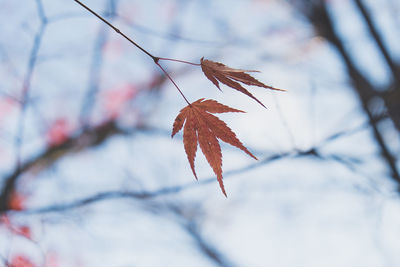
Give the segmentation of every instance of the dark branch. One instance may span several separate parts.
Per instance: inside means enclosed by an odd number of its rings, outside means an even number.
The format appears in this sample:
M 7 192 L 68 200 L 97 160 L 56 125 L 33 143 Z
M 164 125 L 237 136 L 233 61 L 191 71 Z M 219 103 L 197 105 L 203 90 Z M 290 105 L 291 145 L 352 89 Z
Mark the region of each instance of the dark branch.
M 187 213 L 185 208 L 181 206 L 170 205 L 170 210 L 180 219 L 177 221 L 180 221 L 182 226 L 187 232 L 194 241 L 200 251 L 212 262 L 217 266 L 224 267 L 231 267 L 236 265 L 214 245 L 210 241 L 210 240 L 204 237 L 201 231 L 199 220 L 199 215 L 201 215 L 201 211 L 200 213 L 197 207 L 195 210 L 195 213 Z
M 377 29 L 369 13 L 362 0 L 354 0 L 368 27 L 370 33 L 373 38 L 378 46 L 392 73 L 393 77 L 397 82 L 398 83 L 400 83 L 400 77 L 398 67 L 393 60 L 384 44 L 383 40 L 379 34 Z
M 38 213 L 61 212 L 68 210 L 79 208 L 84 206 L 111 199 L 134 199 L 145 200 L 178 193 L 193 188 L 217 182 L 214 176 L 194 182 L 186 183 L 186 184 L 167 187 L 152 191 L 113 191 L 103 192 L 68 203 L 52 205 L 45 207 L 19 211 L 19 213 L 28 214 Z M 329 156 L 321 155 L 318 150 L 318 148 L 324 146 L 328 141 L 332 141 L 340 137 L 344 137 L 366 128 L 363 125 L 347 132 L 336 133 L 328 137 L 316 146 L 306 151 L 296 151 L 279 154 L 275 154 L 267 157 L 255 163 L 236 169 L 228 171 L 224 173 L 225 179 L 228 179 L 232 176 L 244 173 L 251 170 L 264 166 L 284 158 L 309 156 L 317 158 L 321 160 L 333 160 L 339 162 L 352 171 L 356 171 L 354 166 L 349 163 L 348 161 L 340 160 L 333 155 Z
M 392 179 L 400 186 L 400 175 L 396 163 L 396 158 L 391 153 L 377 124 L 377 118 L 370 109 L 369 104 L 374 97 L 381 97 L 380 90 L 374 87 L 361 73 L 357 68 L 346 49 L 342 41 L 336 32 L 330 15 L 328 11 L 324 0 L 316 0 L 311 3 L 307 1 L 301 1 L 304 5 L 302 11 L 315 27 L 318 33 L 333 45 L 338 51 L 344 62 L 356 93 L 357 93 L 363 110 L 367 116 L 375 139 L 383 159 L 390 170 Z M 395 109 L 391 113 L 390 108 L 399 106 L 398 101 L 396 105 L 387 105 L 392 121 L 398 128 L 400 131 L 400 121 L 391 115 L 400 113 L 400 111 Z M 305 5 L 308 9 L 303 9 Z
M 51 165 L 59 159 L 67 154 L 79 151 L 86 148 L 96 146 L 102 143 L 110 136 L 119 133 L 123 133 L 116 125 L 115 121 L 109 121 L 109 122 L 91 129 L 87 129 L 78 136 L 67 139 L 64 143 L 54 146 L 49 147 L 49 148 L 35 158 L 21 165 L 9 176 L 5 178 L 5 184 L 3 187 L 0 197 L 0 213 L 1 213 L 9 209 L 8 204 L 11 196 L 14 191 L 18 179 L 21 174 L 33 169 L 36 171 L 44 169 Z

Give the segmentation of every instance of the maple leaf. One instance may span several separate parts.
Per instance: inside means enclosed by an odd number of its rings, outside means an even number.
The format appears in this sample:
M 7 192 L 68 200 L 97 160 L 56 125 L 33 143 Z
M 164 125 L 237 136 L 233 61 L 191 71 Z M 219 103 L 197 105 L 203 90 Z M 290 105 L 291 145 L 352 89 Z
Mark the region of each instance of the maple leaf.
M 221 189 L 224 195 L 227 196 L 223 185 L 222 166 L 222 155 L 220 145 L 218 139 L 223 141 L 242 150 L 250 156 L 257 160 L 257 159 L 241 142 L 233 131 L 221 120 L 211 113 L 244 112 L 219 103 L 214 100 L 205 100 L 203 98 L 196 101 L 182 109 L 174 121 L 172 133 L 172 137 L 183 128 L 183 139 L 184 147 L 190 166 L 195 177 L 197 180 L 197 175 L 195 171 L 195 164 L 194 162 L 197 150 L 197 146 L 199 145 L 209 164 L 216 175 Z
M 219 82 L 220 82 L 234 89 L 235 89 L 252 98 L 264 107 L 266 106 L 255 97 L 246 89 L 240 84 L 238 82 L 248 85 L 252 85 L 278 91 L 285 91 L 285 90 L 272 87 L 264 84 L 245 72 L 257 72 L 259 71 L 249 70 L 233 69 L 221 63 L 212 61 L 202 58 L 201 59 L 201 67 L 203 72 L 208 79 L 220 90 Z

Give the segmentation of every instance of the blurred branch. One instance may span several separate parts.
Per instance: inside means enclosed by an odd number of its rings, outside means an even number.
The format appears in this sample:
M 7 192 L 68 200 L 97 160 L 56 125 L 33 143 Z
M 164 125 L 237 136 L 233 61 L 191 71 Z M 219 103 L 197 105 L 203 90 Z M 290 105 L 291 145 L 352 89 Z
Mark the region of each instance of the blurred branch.
M 396 159 L 391 153 L 377 124 L 377 119 L 373 112 L 369 106 L 374 97 L 380 97 L 381 95 L 380 90 L 374 87 L 361 73 L 358 69 L 347 51 L 342 41 L 339 37 L 334 28 L 332 20 L 326 5 L 325 0 L 317 0 L 310 2 L 301 0 L 303 1 L 296 1 L 294 2 L 300 4 L 299 8 L 315 27 L 318 33 L 333 45 L 337 49 L 345 64 L 348 74 L 351 79 L 354 88 L 360 100 L 362 108 L 368 118 L 373 134 L 375 140 L 380 150 L 381 155 L 391 173 L 392 179 L 400 186 L 400 174 L 397 168 Z M 400 111 L 392 108 L 399 106 L 399 102 L 395 101 L 396 105 L 386 105 L 391 119 L 400 132 L 400 122 L 394 114 L 398 114 Z
M 102 67 L 103 61 L 103 55 L 102 50 L 107 42 L 108 36 L 108 29 L 104 25 L 98 33 L 96 40 L 94 44 L 93 53 L 91 61 L 91 65 L 89 70 L 89 74 L 88 89 L 85 96 L 83 100 L 80 117 L 81 124 L 85 127 L 88 122 L 94 102 L 96 98 L 96 94 L 99 90 L 100 72 Z M 108 15 L 112 20 L 115 16 L 115 8 L 114 5 L 110 5 L 114 7 L 109 13 L 108 11 Z M 115 1 L 111 1 L 112 4 Z
M 51 205 L 45 207 L 29 209 L 15 212 L 26 214 L 48 213 L 55 212 L 61 212 L 78 208 L 99 202 L 114 199 L 131 199 L 144 200 L 151 199 L 167 195 L 174 194 L 193 188 L 217 182 L 214 176 L 204 179 L 200 179 L 199 181 L 191 182 L 181 185 L 172 186 L 150 191 L 140 190 L 142 191 L 123 191 L 119 190 L 115 191 L 100 192 L 88 197 L 61 204 Z M 238 175 L 269 164 L 281 159 L 288 158 L 306 157 L 308 156 L 315 157 L 321 160 L 333 160 L 344 165 L 352 171 L 356 172 L 356 168 L 349 161 L 344 160 L 337 156 L 333 155 L 326 156 L 319 153 L 318 148 L 326 144 L 327 140 L 332 141 L 338 138 L 355 133 L 366 128 L 363 125 L 347 132 L 336 133 L 328 137 L 317 145 L 316 146 L 305 151 L 295 151 L 270 155 L 255 163 L 229 171 L 224 172 L 225 179 L 229 179 L 230 176 Z M 370 181 L 369 176 L 368 179 Z
M 167 33 L 155 30 L 149 27 L 142 25 L 137 22 L 133 22 L 127 19 L 122 17 L 121 20 L 131 27 L 133 29 L 138 32 L 148 35 L 154 36 L 161 39 L 170 40 L 174 41 L 185 42 L 193 44 L 202 45 L 209 47 L 210 46 L 219 47 L 223 47 L 225 44 L 225 42 L 210 41 L 206 40 L 196 39 L 189 37 L 183 36 L 178 33 Z
M 203 254 L 217 266 L 228 267 L 237 266 L 231 262 L 216 246 L 212 245 L 209 239 L 205 238 L 201 232 L 200 226 L 198 221 L 198 209 L 194 212 L 187 212 L 184 207 L 178 206 L 170 206 L 170 210 L 177 216 L 178 216 L 182 226 L 192 238 L 195 242 L 197 246 Z
M 41 43 L 47 23 L 47 18 L 46 18 L 41 0 L 36 0 L 37 11 L 39 18 L 39 28 L 35 35 L 33 43 L 29 56 L 27 70 L 25 77 L 23 81 L 21 96 L 21 101 L 20 99 L 21 107 L 20 114 L 18 120 L 17 127 L 17 131 L 15 139 L 16 155 L 16 162 L 15 173 L 20 173 L 24 170 L 25 166 L 21 162 L 21 149 L 23 145 L 24 125 L 26 109 L 28 105 L 29 94 L 31 83 L 32 77 L 37 60 L 38 55 Z M 2 194 L 0 196 L 0 213 L 7 209 L 9 199 L 13 191 L 15 181 L 17 178 L 12 175 L 12 176 L 7 179 L 3 188 Z
M 5 184 L 3 187 L 0 197 L 0 213 L 7 210 L 10 197 L 14 190 L 17 180 L 21 174 L 30 171 L 39 172 L 51 165 L 59 159 L 67 154 L 81 150 L 87 147 L 99 145 L 109 136 L 117 133 L 121 133 L 120 129 L 116 126 L 115 121 L 109 121 L 109 122 L 91 129 L 86 130 L 76 137 L 71 137 L 61 144 L 59 145 L 49 147 L 44 152 L 33 159 L 17 167 L 13 173 L 5 179 Z
M 72 135 L 62 143 L 57 145 L 48 147 L 47 149 L 32 159 L 24 163 L 22 163 L 9 175 L 5 177 L 2 190 L 0 196 L 0 214 L 8 210 L 10 197 L 14 190 L 18 179 L 23 174 L 32 171 L 32 173 L 38 173 L 54 164 L 60 159 L 70 154 L 79 152 L 91 147 L 98 146 L 114 135 L 120 134 L 131 135 L 137 132 L 156 133 L 170 137 L 170 131 L 167 132 L 158 128 L 150 127 L 140 124 L 131 127 L 125 128 L 118 126 L 118 117 L 107 121 L 102 124 L 90 127 L 85 127 L 78 129 L 78 133 L 74 136 Z M 156 74 L 156 76 L 151 78 L 150 82 L 142 84 L 138 86 L 140 92 L 149 92 L 155 88 L 159 88 L 167 81 L 165 75 L 161 74 Z M 184 75 L 188 69 L 186 64 L 185 67 L 179 69 L 174 73 L 177 75 Z
M 392 74 L 393 80 L 393 84 L 391 84 L 384 94 L 383 99 L 386 104 L 389 113 L 398 131 L 400 132 L 400 75 L 399 66 L 393 59 L 390 54 L 388 50 L 385 46 L 376 26 L 372 19 L 370 14 L 367 9 L 362 0 L 354 0 L 364 19 L 366 23 L 370 33 L 373 39 L 376 43 L 388 66 Z
M 0 213 L 8 210 L 9 209 L 8 205 L 11 195 L 15 188 L 18 178 L 24 173 L 30 172 L 37 173 L 47 168 L 52 165 L 60 159 L 72 153 L 76 153 L 83 150 L 100 145 L 105 142 L 108 138 L 117 134 L 132 134 L 138 131 L 151 132 L 157 130 L 148 128 L 139 125 L 129 129 L 123 129 L 118 126 L 116 120 L 106 121 L 105 123 L 95 127 L 86 129 L 76 137 L 71 137 L 61 144 L 49 147 L 42 153 L 33 159 L 25 163 L 15 170 L 12 174 L 5 178 L 6 181 L 0 196 Z
M 47 25 L 47 18 L 45 15 L 43 7 L 41 0 L 36 0 L 37 11 L 39 18 L 39 28 L 35 35 L 33 42 L 33 45 L 30 52 L 28 62 L 27 71 L 25 77 L 23 81 L 22 90 L 20 98 L 21 108 L 20 115 L 18 120 L 17 129 L 17 133 L 15 138 L 16 156 L 16 168 L 19 168 L 21 163 L 21 150 L 23 143 L 24 128 L 24 124 L 26 109 L 28 105 L 29 93 L 31 85 L 31 81 L 37 60 L 38 55 L 45 29 Z
M 381 37 L 379 34 L 377 29 L 369 13 L 362 0 L 354 0 L 368 27 L 370 33 L 373 38 L 378 46 L 382 54 L 385 59 L 388 66 L 392 73 L 394 79 L 399 83 L 400 79 L 398 67 L 393 60 L 385 46 Z
M 24 213 L 28 214 L 37 213 L 62 212 L 62 211 L 74 209 L 99 202 L 111 199 L 122 199 L 127 198 L 144 200 L 159 197 L 166 195 L 178 193 L 188 189 L 216 182 L 215 177 L 210 177 L 203 180 L 192 182 L 181 185 L 167 187 L 152 191 L 113 191 L 101 192 L 88 197 L 73 201 L 69 203 L 56 205 L 51 205 L 47 207 L 18 211 L 18 213 Z M 243 167 L 238 169 L 225 172 L 225 177 L 239 174 L 273 162 L 279 159 L 293 155 L 290 153 L 285 154 L 275 155 L 266 158 L 260 162 Z
M 197 245 L 204 254 L 212 261 L 218 266 L 225 267 L 236 266 L 230 262 L 220 251 L 218 251 L 216 247 L 212 246 L 208 240 L 201 235 L 197 225 L 194 222 L 188 221 L 185 227 L 187 231 L 192 237 L 195 240 Z

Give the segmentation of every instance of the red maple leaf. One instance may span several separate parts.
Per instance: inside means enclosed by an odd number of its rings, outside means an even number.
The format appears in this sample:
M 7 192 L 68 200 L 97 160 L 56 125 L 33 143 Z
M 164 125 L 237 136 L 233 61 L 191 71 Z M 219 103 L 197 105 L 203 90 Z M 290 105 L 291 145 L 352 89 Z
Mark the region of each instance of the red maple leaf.
M 240 84 L 237 82 L 240 82 L 247 85 L 251 85 L 279 91 L 285 91 L 285 90 L 272 87 L 264 84 L 245 72 L 257 72 L 259 71 L 248 70 L 244 70 L 231 68 L 221 63 L 212 61 L 202 58 L 200 63 L 202 70 L 205 75 L 217 88 L 221 90 L 219 85 L 219 81 L 220 82 L 226 85 L 243 93 L 252 98 L 264 107 L 266 106 L 255 97 L 246 89 Z
M 242 112 L 243 111 L 229 107 L 225 105 L 221 104 L 214 100 L 205 100 L 202 98 L 183 108 L 177 116 L 173 125 L 172 137 L 184 127 L 183 138 L 184 148 L 193 173 L 197 180 L 194 162 L 197 150 L 198 143 L 202 151 L 217 177 L 221 190 L 226 197 L 226 194 L 222 179 L 222 157 L 220 145 L 218 139 L 227 143 L 240 149 L 255 159 L 257 159 L 240 141 L 232 130 L 221 120 L 211 113 Z

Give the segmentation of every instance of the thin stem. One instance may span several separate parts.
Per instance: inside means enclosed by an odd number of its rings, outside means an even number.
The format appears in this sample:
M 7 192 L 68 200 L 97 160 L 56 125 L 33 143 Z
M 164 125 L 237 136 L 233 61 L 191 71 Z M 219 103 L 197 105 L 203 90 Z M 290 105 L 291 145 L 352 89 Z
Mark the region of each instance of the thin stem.
M 179 92 L 187 103 L 188 105 L 192 105 L 190 103 L 184 95 L 182 91 L 181 91 L 177 85 L 171 77 L 161 65 L 157 62 L 154 63 L 164 72 L 164 73 L 168 78 L 174 85 Z
M 187 61 L 174 59 L 168 58 L 158 58 L 159 60 L 172 61 L 183 63 L 197 66 L 201 66 L 201 64 L 189 62 Z
M 150 57 L 156 62 L 158 61 L 158 57 L 153 56 L 152 54 L 143 48 L 135 42 L 128 37 L 122 32 L 101 16 L 95 12 L 87 6 L 78 0 L 73 0 L 76 2 L 87 10 L 98 18 L 110 27 L 115 31 L 122 36 L 139 49 Z
M 153 55 L 142 47 L 132 40 L 117 28 L 104 18 L 91 9 L 87 6 L 78 0 L 73 0 L 77 3 L 83 7 L 102 21 L 110 27 L 115 31 L 122 36 L 139 49 L 153 59 L 154 63 L 161 69 L 168 78 L 174 85 L 179 92 L 187 103 L 191 105 L 189 101 L 187 99 L 174 81 L 161 65 L 159 64 L 159 60 L 166 60 L 175 61 L 188 64 L 197 65 L 201 65 L 199 64 L 193 63 L 185 61 L 166 58 L 160 58 Z

